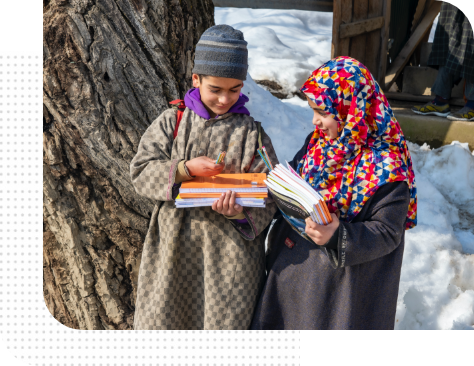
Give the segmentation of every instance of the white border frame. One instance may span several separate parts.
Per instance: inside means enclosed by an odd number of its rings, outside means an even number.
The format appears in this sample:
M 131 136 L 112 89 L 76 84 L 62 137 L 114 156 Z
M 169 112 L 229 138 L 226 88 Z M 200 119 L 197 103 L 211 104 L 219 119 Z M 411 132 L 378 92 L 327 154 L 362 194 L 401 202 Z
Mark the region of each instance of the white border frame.
M 0 236 L 0 314 L 2 349 L 15 355 L 24 364 L 43 366 L 50 365 L 181 365 L 258 365 L 263 359 L 283 365 L 298 365 L 298 331 L 261 331 L 257 332 L 227 331 L 90 331 L 71 329 L 58 322 L 48 311 L 43 298 L 42 183 L 42 59 L 37 54 L 33 56 L 0 56 L 0 162 L 1 174 L 0 206 L 2 210 Z

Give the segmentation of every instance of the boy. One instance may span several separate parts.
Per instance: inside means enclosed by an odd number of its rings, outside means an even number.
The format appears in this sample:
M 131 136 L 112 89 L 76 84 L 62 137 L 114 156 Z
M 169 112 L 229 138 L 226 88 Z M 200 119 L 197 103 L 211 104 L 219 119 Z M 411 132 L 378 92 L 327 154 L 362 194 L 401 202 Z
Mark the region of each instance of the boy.
M 177 110 L 170 109 L 161 114 L 149 127 L 141 139 L 137 154 L 131 162 L 131 178 L 137 193 L 156 201 L 143 251 L 139 274 L 134 328 L 151 330 L 172 329 L 248 329 L 264 278 L 264 245 L 266 230 L 276 210 L 275 203 L 267 203 L 266 208 L 246 208 L 235 204 L 235 194 L 225 193 L 210 207 L 188 208 L 176 208 L 174 203 L 179 183 L 197 176 L 208 176 L 225 173 L 267 172 L 264 161 L 255 155 L 259 136 L 257 125 L 244 105 L 248 98 L 240 93 L 247 71 L 247 44 L 241 32 L 227 25 L 217 25 L 205 31 L 196 47 L 193 88 L 185 96 L 186 107 L 174 140 L 173 135 L 177 121 Z M 270 140 L 262 129 L 260 137 L 274 165 L 278 162 Z M 227 151 L 224 163 L 215 164 L 215 160 L 221 151 Z

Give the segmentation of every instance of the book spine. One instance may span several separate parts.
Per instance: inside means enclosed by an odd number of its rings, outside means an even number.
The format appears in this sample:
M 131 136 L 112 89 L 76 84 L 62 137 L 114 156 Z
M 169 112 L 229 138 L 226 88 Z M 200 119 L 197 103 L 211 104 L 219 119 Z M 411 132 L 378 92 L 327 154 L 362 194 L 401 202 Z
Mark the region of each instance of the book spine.
M 270 166 L 270 170 L 273 170 L 273 166 L 270 159 L 268 154 L 264 146 L 262 146 L 262 149 L 267 159 L 268 163 Z

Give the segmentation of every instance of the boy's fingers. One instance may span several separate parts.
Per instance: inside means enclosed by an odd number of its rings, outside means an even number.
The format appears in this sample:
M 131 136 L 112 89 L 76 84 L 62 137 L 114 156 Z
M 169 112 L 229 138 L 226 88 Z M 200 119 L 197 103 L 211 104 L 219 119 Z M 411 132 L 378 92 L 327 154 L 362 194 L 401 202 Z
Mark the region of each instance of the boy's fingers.
M 236 192 L 234 191 L 233 190 L 229 204 L 229 207 L 232 208 L 239 213 L 242 212 L 243 208 L 238 204 L 235 203 L 236 197 Z
M 234 191 L 232 191 L 230 196 L 229 203 L 229 207 L 234 207 L 235 205 L 236 192 Z
M 227 191 L 225 194 L 223 202 L 223 208 L 226 212 L 229 208 L 229 201 L 232 194 L 232 192 L 231 191 Z
M 223 207 L 223 199 L 224 195 L 223 193 L 217 202 L 217 211 L 220 213 L 222 211 Z

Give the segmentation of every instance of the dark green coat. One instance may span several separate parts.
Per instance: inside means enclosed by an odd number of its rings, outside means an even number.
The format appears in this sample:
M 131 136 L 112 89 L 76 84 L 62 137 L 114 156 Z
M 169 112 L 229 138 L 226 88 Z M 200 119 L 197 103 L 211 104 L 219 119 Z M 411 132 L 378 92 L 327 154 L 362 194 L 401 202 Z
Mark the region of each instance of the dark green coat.
M 472 27 L 468 19 L 463 12 L 453 5 L 443 2 L 436 30 L 432 49 L 428 61 L 428 65 L 433 66 L 445 66 L 451 74 L 465 79 L 474 83 L 474 40 Z

